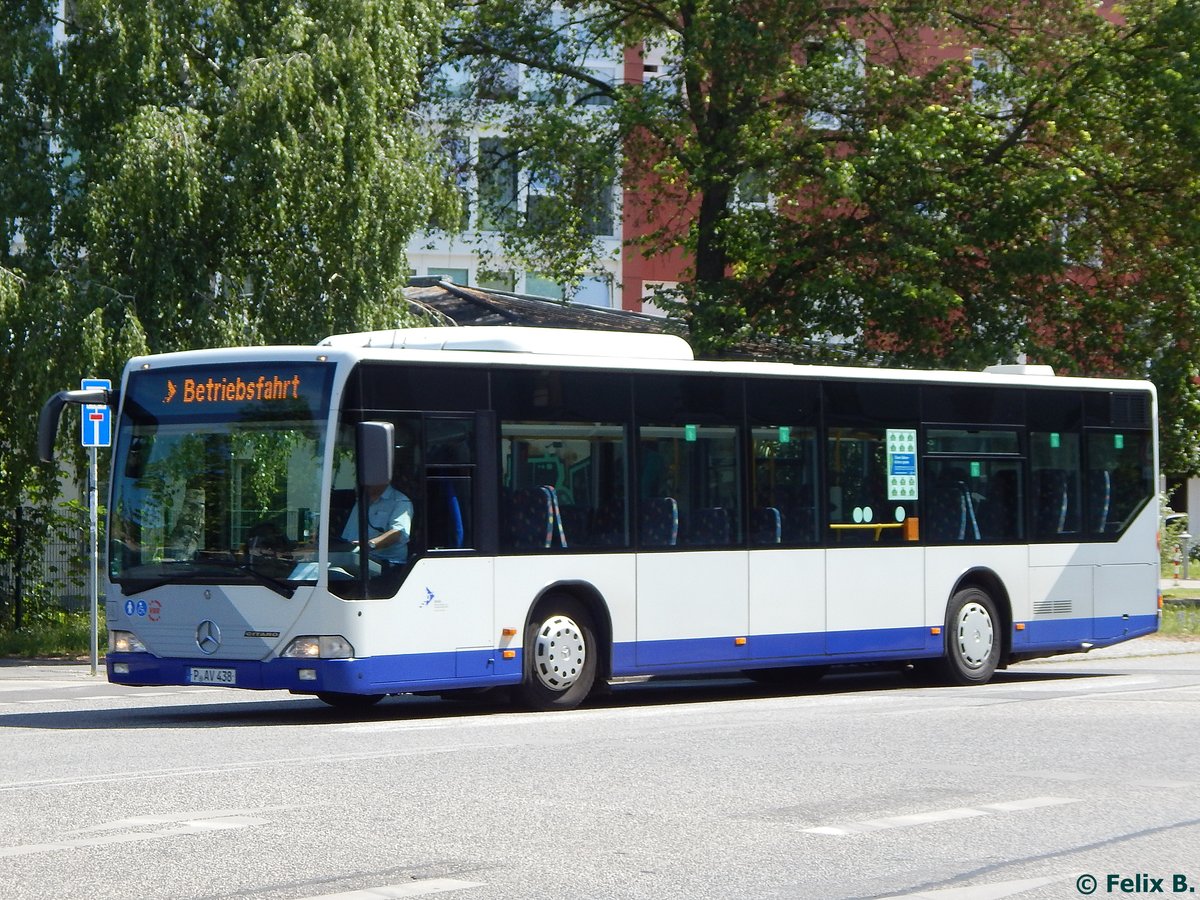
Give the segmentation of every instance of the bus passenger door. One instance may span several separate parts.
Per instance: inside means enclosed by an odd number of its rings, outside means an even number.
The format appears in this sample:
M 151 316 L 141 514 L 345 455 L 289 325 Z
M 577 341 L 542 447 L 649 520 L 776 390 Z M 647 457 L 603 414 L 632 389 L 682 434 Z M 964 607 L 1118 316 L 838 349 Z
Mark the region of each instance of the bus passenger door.
M 486 462 L 495 443 L 488 415 L 426 414 L 424 420 L 423 488 L 425 506 L 422 561 L 413 574 L 418 575 L 415 598 L 425 640 L 454 654 L 454 671 L 444 674 L 464 678 L 490 675 L 494 648 L 493 574 L 494 562 L 484 548 L 493 529 L 481 524 L 495 513 L 485 499 L 493 495 L 483 484 L 490 470 Z

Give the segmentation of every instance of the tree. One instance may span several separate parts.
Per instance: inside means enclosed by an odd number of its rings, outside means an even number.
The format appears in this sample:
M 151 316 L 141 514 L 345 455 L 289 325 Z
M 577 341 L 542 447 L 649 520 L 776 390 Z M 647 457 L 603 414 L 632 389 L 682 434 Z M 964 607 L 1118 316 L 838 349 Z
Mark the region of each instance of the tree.
M 130 0 L 70 0 L 67 22 L 57 21 L 55 0 L 12 0 L 0 9 L 0 374 L 12 394 L 0 410 L 4 446 L 0 498 L 6 508 L 52 496 L 58 474 L 34 463 L 37 410 L 48 395 L 87 374 L 116 378 L 129 355 L 213 345 L 270 342 L 311 343 L 332 332 L 391 326 L 405 319 L 406 243 L 433 213 L 448 215 L 456 200 L 414 119 L 427 55 L 436 51 L 444 10 L 440 0 L 217 0 L 201 3 Z
M 1195 186 L 1200 167 L 1195 141 L 1197 4 L 1188 0 L 1139 0 L 1122 8 L 1124 18 L 1102 15 L 1092 3 L 1007 0 L 985 6 L 930 0 L 860 4 L 818 0 L 566 0 L 475 0 L 448 35 L 448 46 L 479 78 L 503 65 L 520 65 L 551 80 L 538 105 L 479 104 L 537 166 L 548 158 L 572 172 L 598 151 L 623 155 L 625 180 L 648 197 L 643 210 L 626 210 L 627 223 L 639 217 L 645 253 L 684 248 L 692 262 L 691 278 L 676 299 L 696 344 L 714 354 L 747 337 L 764 335 L 791 343 L 795 358 L 807 358 L 833 337 L 843 352 L 900 365 L 973 367 L 1026 356 L 1074 373 L 1151 375 L 1162 389 L 1166 459 L 1174 471 L 1200 470 L 1200 456 L 1186 436 L 1198 426 L 1195 348 L 1198 327 Z M 583 64 L 591 46 L 613 41 L 663 61 L 655 77 L 610 85 Z M 540 251 L 553 254 L 563 235 L 555 232 Z M 585 96 L 603 96 L 605 105 L 583 103 Z

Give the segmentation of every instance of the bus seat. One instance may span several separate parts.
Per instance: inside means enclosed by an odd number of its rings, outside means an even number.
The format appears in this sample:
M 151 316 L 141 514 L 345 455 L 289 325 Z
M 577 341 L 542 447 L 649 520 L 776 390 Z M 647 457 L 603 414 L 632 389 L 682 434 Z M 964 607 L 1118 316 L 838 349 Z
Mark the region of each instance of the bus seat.
M 1001 540 L 1019 538 L 1021 534 L 1018 518 L 1020 503 L 1019 481 L 1016 471 L 1004 469 L 993 473 L 989 479 L 987 493 L 987 499 L 981 510 L 981 519 L 985 536 L 990 540 Z
M 1094 528 L 1094 532 L 1102 534 L 1107 531 L 1112 495 L 1112 476 L 1109 469 L 1089 472 L 1089 500 Z
M 449 549 L 462 549 L 465 544 L 465 531 L 461 505 L 455 488 L 450 485 L 443 485 L 443 504 L 446 520 L 446 537 Z
M 678 540 L 679 522 L 678 505 L 675 499 L 670 497 L 655 497 L 647 500 L 641 505 L 640 528 L 640 538 L 644 546 L 675 546 Z
M 951 470 L 943 470 L 930 493 L 924 524 L 927 539 L 934 542 L 961 541 L 965 538 L 967 531 L 967 495 Z
M 694 545 L 711 546 L 724 546 L 730 543 L 731 528 L 729 513 L 724 507 L 712 507 L 698 509 L 693 516 L 690 543 Z
M 551 495 L 542 486 L 518 489 L 512 493 L 510 511 L 506 518 L 508 529 L 508 545 L 515 549 L 542 549 L 550 547 L 554 533 L 555 522 Z
M 1037 505 L 1035 517 L 1035 530 L 1038 535 L 1062 534 L 1066 529 L 1070 500 L 1067 473 L 1061 469 L 1043 469 L 1036 471 L 1037 483 Z
M 550 504 L 551 528 L 546 546 L 552 546 L 556 530 L 561 548 L 567 548 L 568 543 L 560 506 L 556 488 L 549 485 L 542 485 L 538 488 L 545 494 Z
M 345 529 L 355 502 L 355 491 L 352 487 L 347 489 L 335 489 L 330 492 L 329 535 L 335 539 L 340 538 Z
M 624 506 L 619 502 L 609 502 L 597 508 L 592 518 L 591 536 L 593 544 L 600 546 L 622 547 L 628 544 L 626 532 Z
M 571 542 L 576 546 L 592 544 L 591 540 L 588 511 L 578 506 L 560 503 L 558 508 L 559 520 L 566 534 L 570 536 Z
M 754 508 L 751 519 L 751 540 L 754 545 L 763 545 L 780 544 L 782 540 L 782 516 L 778 508 L 769 506 Z

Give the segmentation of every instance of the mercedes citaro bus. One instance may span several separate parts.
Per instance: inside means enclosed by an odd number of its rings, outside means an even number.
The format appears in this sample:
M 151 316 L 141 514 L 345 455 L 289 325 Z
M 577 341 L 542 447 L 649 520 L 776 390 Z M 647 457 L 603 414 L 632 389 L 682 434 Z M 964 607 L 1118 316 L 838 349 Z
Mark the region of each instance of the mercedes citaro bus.
M 62 391 L 42 411 L 41 455 L 50 457 L 60 412 L 65 403 L 108 404 L 117 416 L 107 520 L 106 610 L 109 680 L 128 685 L 201 684 L 313 694 L 332 704 L 366 704 L 388 694 L 510 687 L 532 708 L 571 708 L 608 679 L 635 675 L 740 672 L 765 680 L 810 680 L 835 664 L 888 662 L 928 669 L 953 684 L 979 684 L 1013 661 L 1110 645 L 1155 631 L 1158 625 L 1156 394 L 1148 382 L 1057 377 L 1046 367 L 993 367 L 984 372 L 933 372 L 694 360 L 686 342 L 672 335 L 464 326 L 338 335 L 314 347 L 258 347 L 173 353 L 130 360 L 117 391 Z M 369 533 L 367 489 L 386 482 L 411 501 L 403 563 L 382 559 L 352 537 Z

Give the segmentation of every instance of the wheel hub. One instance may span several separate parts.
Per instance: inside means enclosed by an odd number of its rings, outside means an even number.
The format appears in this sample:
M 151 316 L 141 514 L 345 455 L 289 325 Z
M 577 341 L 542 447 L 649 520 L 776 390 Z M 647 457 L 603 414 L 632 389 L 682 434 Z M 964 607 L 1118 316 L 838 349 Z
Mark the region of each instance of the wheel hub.
M 534 672 L 542 684 L 555 691 L 564 691 L 573 685 L 583 671 L 586 655 L 586 648 L 583 632 L 575 622 L 567 616 L 555 615 L 548 620 L 539 628 L 534 644 Z
M 965 604 L 959 614 L 957 632 L 959 653 L 964 664 L 971 669 L 978 669 L 983 667 L 990 657 L 994 641 L 993 624 L 988 610 L 980 604 L 972 602 Z

